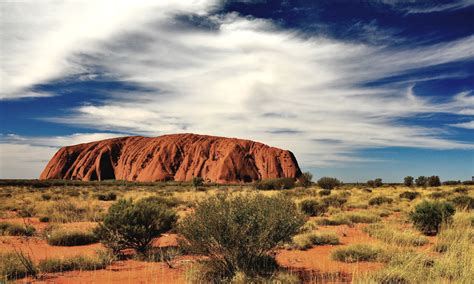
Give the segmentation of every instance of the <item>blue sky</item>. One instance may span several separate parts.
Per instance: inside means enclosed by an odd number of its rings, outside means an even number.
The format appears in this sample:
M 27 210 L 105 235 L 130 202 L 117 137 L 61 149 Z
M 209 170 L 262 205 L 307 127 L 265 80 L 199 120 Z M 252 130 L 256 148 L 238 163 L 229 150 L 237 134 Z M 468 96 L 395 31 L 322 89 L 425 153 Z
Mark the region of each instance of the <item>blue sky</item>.
M 397 182 L 407 175 L 438 175 L 443 179 L 470 179 L 474 172 L 473 136 L 474 122 L 474 1 L 249 1 L 183 0 L 144 2 L 80 1 L 62 3 L 54 1 L 11 3 L 2 2 L 0 62 L 1 74 L 0 101 L 0 178 L 36 178 L 58 147 L 124 135 L 156 136 L 169 133 L 195 133 L 252 139 L 293 151 L 303 170 L 313 172 L 315 177 L 334 176 L 348 182 L 382 177 L 385 181 Z

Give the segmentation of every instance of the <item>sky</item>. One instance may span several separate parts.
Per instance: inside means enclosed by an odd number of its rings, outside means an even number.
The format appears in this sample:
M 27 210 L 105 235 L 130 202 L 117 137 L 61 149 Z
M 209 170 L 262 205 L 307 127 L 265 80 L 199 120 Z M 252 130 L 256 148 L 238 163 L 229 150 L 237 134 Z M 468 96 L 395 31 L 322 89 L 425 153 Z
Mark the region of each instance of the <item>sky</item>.
M 0 178 L 36 178 L 59 147 L 126 135 L 156 136 L 173 133 L 193 133 L 250 139 L 293 151 L 303 171 L 311 171 L 315 177 L 332 176 L 347 182 L 364 181 L 379 177 L 388 182 L 401 182 L 404 176 L 439 175 L 442 180 L 470 180 L 474 170 L 474 0 L 444 1 L 375 0 L 355 1 L 176 0 L 172 1 L 1 1 L 0 10 Z

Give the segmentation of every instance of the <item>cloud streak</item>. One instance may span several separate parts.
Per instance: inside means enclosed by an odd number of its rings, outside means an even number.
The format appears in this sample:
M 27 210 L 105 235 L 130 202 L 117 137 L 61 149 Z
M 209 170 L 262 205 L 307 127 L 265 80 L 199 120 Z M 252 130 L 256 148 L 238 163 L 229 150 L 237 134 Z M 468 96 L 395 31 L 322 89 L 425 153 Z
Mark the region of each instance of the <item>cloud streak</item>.
M 404 123 L 404 119 L 426 114 L 445 113 L 460 115 L 474 115 L 474 101 L 469 92 L 462 93 L 443 103 L 439 103 L 429 96 L 417 96 L 415 83 L 425 78 L 412 78 L 409 83 L 370 87 L 366 85 L 371 82 L 426 67 L 474 59 L 474 35 L 450 42 L 420 47 L 394 48 L 336 40 L 320 36 L 308 36 L 292 30 L 281 30 L 270 21 L 245 17 L 233 13 L 214 15 L 213 10 L 217 3 L 209 1 L 185 1 L 178 4 L 151 6 L 142 5 L 113 8 L 112 22 L 97 30 L 93 28 L 102 21 L 91 16 L 91 23 L 82 30 L 80 23 L 73 19 L 58 33 L 53 27 L 56 21 L 44 28 L 56 38 L 71 33 L 75 38 L 65 38 L 67 44 L 49 50 L 45 40 L 22 40 L 6 48 L 12 53 L 12 59 L 0 58 L 5 63 L 8 84 L 2 90 L 3 98 L 18 98 L 33 85 L 59 76 L 91 72 L 98 66 L 113 79 L 145 87 L 153 91 L 111 93 L 100 102 L 87 102 L 71 110 L 71 114 L 63 117 L 50 117 L 49 121 L 91 127 L 99 130 L 154 135 L 178 132 L 190 132 L 252 139 L 292 150 L 304 166 L 317 166 L 365 160 L 355 154 L 361 149 L 388 147 L 408 147 L 438 149 L 472 149 L 472 143 L 449 140 L 442 135 L 446 130 L 439 127 L 425 127 Z M 179 19 L 183 15 L 197 15 L 195 21 L 203 20 L 206 24 L 191 26 Z M 100 5 L 93 9 L 92 15 L 102 15 L 106 9 Z M 32 51 L 13 51 L 21 44 L 26 44 Z M 75 11 L 69 6 L 63 13 L 65 17 Z M 25 69 L 46 71 L 34 75 Z M 52 17 L 45 9 L 42 19 Z M 21 64 L 31 59 L 34 65 Z M 22 30 L 29 30 L 28 26 L 22 26 Z

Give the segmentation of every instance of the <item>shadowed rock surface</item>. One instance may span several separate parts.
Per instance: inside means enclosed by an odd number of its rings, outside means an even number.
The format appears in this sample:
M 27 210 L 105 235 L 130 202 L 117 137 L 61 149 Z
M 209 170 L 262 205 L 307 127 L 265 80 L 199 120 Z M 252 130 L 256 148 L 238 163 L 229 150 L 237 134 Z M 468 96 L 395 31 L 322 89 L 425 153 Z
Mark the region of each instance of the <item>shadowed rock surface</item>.
M 276 148 L 260 143 L 248 140 L 191 134 L 172 134 L 152 138 L 135 136 L 109 139 L 61 148 L 48 163 L 39 179 L 63 179 L 88 181 L 93 180 L 107 180 L 112 179 L 132 181 L 165 181 L 169 180 L 188 181 L 195 177 L 201 177 L 206 181 L 221 183 L 232 183 L 251 182 L 262 179 L 289 177 L 294 178 L 301 176 L 301 172 L 295 157 L 290 151 Z

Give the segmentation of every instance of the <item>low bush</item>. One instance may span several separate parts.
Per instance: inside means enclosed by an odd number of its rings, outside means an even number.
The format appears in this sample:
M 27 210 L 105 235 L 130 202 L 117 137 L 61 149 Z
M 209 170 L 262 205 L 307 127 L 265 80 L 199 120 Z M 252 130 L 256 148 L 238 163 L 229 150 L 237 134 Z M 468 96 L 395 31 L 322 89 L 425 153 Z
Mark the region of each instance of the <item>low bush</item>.
M 408 187 L 409 187 L 413 186 L 414 180 L 415 179 L 411 176 L 406 176 L 404 179 L 404 185 Z
M 466 195 L 460 195 L 450 199 L 450 202 L 454 204 L 458 209 L 465 210 L 470 210 L 474 208 L 474 198 L 471 197 Z
M 441 184 L 446 185 L 457 185 L 461 184 L 461 182 L 459 179 L 458 181 L 452 180 L 447 180 L 449 181 L 445 181 Z
M 41 196 L 43 200 L 47 201 L 51 200 L 51 194 L 45 193 L 44 192 Z
M 406 191 L 402 193 L 399 196 L 400 198 L 405 199 L 412 201 L 413 200 L 419 196 L 420 196 L 420 193 L 416 192 L 408 191 Z
M 118 255 L 123 249 L 133 249 L 142 254 L 146 252 L 149 248 L 153 239 L 170 230 L 174 225 L 177 218 L 175 212 L 169 209 L 165 204 L 144 199 L 136 202 L 129 200 L 120 200 L 109 208 L 108 212 L 104 219 L 95 230 L 95 234 L 104 245 Z
M 50 222 L 50 218 L 47 216 L 41 216 L 40 218 L 39 216 L 39 221 L 45 223 Z
M 369 200 L 368 204 L 372 206 L 374 205 L 391 204 L 393 201 L 393 199 L 388 197 L 382 196 L 378 196 L 380 197 L 375 197 Z
M 201 177 L 193 177 L 192 180 L 192 185 L 196 188 L 200 186 L 203 186 L 204 184 L 204 179 Z
M 367 184 L 368 186 L 376 188 L 376 187 L 380 187 L 384 184 L 383 183 L 381 178 L 376 178 L 378 179 L 372 180 L 367 181 Z
M 64 258 L 52 258 L 41 260 L 38 265 L 38 267 L 41 272 L 50 273 L 70 271 L 77 270 L 85 271 L 86 270 L 94 270 L 103 269 L 107 266 L 106 262 L 99 258 L 80 255 Z
M 272 274 L 277 267 L 276 261 L 270 254 L 280 245 L 291 240 L 291 237 L 297 233 L 305 222 L 304 215 L 299 212 L 295 204 L 283 196 L 268 197 L 258 194 L 239 194 L 235 195 L 219 194 L 199 202 L 194 212 L 186 216 L 180 223 L 178 231 L 183 238 L 179 243 L 185 250 L 200 255 L 208 256 L 209 260 L 205 261 L 199 272 L 205 281 L 216 281 L 233 278 L 236 273 L 241 272 L 248 276 Z
M 116 193 L 112 192 L 107 192 L 109 193 L 105 193 L 99 194 L 97 195 L 97 199 L 101 201 L 113 201 L 117 199 L 117 197 Z
M 308 187 L 311 186 L 312 182 L 313 175 L 309 172 L 306 172 L 302 174 L 298 179 L 299 184 L 304 187 Z
M 301 211 L 307 215 L 312 216 L 320 216 L 327 212 L 328 208 L 326 204 L 319 202 L 315 199 L 305 199 L 300 203 L 300 207 Z
M 321 233 L 308 233 L 294 236 L 292 242 L 292 248 L 300 250 L 305 250 L 310 248 L 314 246 L 323 245 L 336 245 L 340 244 L 340 240 L 336 233 L 332 232 L 327 232 Z
M 465 187 L 456 187 L 458 188 L 454 188 L 453 191 L 455 193 L 463 194 L 467 194 L 469 190 L 469 189 Z
M 426 235 L 436 235 L 443 224 L 450 223 L 455 212 L 455 210 L 451 204 L 446 202 L 431 202 L 425 201 L 415 206 L 414 210 L 409 213 L 409 217 L 412 222 L 416 228 Z
M 295 183 L 294 179 L 290 178 L 279 178 L 277 179 L 267 179 L 256 182 L 255 187 L 260 190 L 277 190 L 290 189 L 294 187 Z
M 472 180 L 465 180 L 467 181 L 463 181 L 462 184 L 465 185 L 474 185 L 474 181 Z
M 324 189 L 328 189 L 330 190 L 341 185 L 341 183 L 337 178 L 325 177 L 321 177 L 317 182 L 318 186 L 319 186 Z
M 77 246 L 86 245 L 98 242 L 97 238 L 92 232 L 76 231 L 57 230 L 52 232 L 47 238 L 47 244 L 54 246 Z
M 350 219 L 346 216 L 342 215 L 337 215 L 327 218 L 320 218 L 315 220 L 316 225 L 333 226 L 345 225 L 352 226 L 353 224 Z
M 319 196 L 327 196 L 331 194 L 331 190 L 327 189 L 322 189 L 324 190 L 320 190 L 318 193 Z
M 36 231 L 36 230 L 33 226 L 29 225 L 22 225 L 15 223 L 4 222 L 0 222 L 0 235 L 17 236 L 33 236 Z
M 374 214 L 363 212 L 349 212 L 345 213 L 342 213 L 342 218 L 346 218 L 350 220 L 353 223 L 373 223 L 378 222 L 380 221 L 380 217 Z
M 10 283 L 9 280 L 19 279 L 24 277 L 31 276 L 35 277 L 38 273 L 37 268 L 29 255 L 25 254 L 21 252 L 14 252 L 0 253 L 0 283 Z
M 435 199 L 439 199 L 448 197 L 450 194 L 449 192 L 443 191 L 438 191 L 431 193 L 429 196 L 430 198 Z
M 346 247 L 337 248 L 332 252 L 331 257 L 333 260 L 351 263 L 356 262 L 364 261 L 371 262 L 378 261 L 383 253 L 383 249 L 369 245 L 363 244 L 353 244 L 355 245 L 350 245 Z
M 342 208 L 347 201 L 347 198 L 340 196 L 335 195 L 331 195 L 322 199 L 322 201 L 325 205 L 329 207 L 329 206 L 337 208 Z
M 373 224 L 368 226 L 363 229 L 364 232 L 368 233 L 369 236 L 376 238 L 385 242 L 398 245 L 411 246 L 421 246 L 426 244 L 429 242 L 427 238 L 413 231 L 405 229 L 403 230 L 399 230 L 395 228 L 388 227 L 387 225 L 379 224 Z

